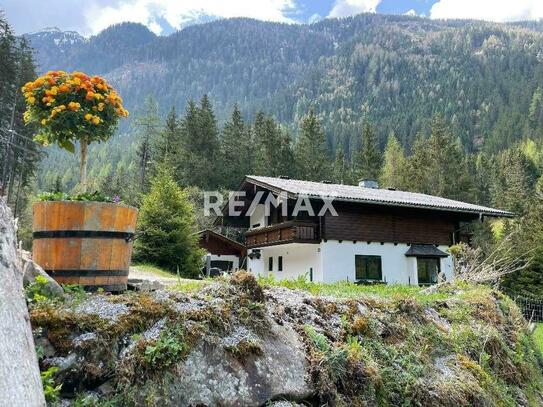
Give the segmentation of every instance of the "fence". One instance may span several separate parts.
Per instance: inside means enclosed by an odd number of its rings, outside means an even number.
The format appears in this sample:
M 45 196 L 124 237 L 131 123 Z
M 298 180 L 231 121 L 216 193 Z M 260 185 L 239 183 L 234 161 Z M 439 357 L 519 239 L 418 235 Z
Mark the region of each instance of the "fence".
M 524 297 L 516 297 L 515 301 L 526 319 L 527 320 L 533 322 L 543 322 L 543 299 L 532 298 Z

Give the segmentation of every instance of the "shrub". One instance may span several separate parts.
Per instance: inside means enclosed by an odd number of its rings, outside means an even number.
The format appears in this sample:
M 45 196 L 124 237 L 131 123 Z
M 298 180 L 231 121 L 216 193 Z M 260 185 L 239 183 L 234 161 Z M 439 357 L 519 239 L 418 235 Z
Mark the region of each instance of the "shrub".
M 138 219 L 138 227 L 141 234 L 134 244 L 136 261 L 152 263 L 173 273 L 179 268 L 180 275 L 184 277 L 198 277 L 203 256 L 203 251 L 198 248 L 198 239 L 193 211 L 185 193 L 177 184 L 168 169 L 162 168 L 151 182 L 151 188 L 150 193 L 144 196 Z

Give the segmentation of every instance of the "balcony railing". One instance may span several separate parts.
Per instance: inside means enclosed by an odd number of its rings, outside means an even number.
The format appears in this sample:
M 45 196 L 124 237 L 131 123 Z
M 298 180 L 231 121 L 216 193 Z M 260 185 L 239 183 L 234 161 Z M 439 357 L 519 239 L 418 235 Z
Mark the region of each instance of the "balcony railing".
M 247 248 L 253 248 L 290 243 L 317 243 L 320 241 L 318 233 L 318 224 L 293 220 L 266 227 L 259 228 L 246 232 L 246 244 Z

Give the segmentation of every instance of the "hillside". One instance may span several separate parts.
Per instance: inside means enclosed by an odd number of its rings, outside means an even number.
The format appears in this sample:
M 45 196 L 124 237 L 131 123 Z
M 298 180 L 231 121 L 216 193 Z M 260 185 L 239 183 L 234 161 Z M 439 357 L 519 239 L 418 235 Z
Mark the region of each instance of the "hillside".
M 40 369 L 51 372 L 49 386 L 63 385 L 59 393 L 65 398 L 77 398 L 73 405 L 150 406 L 180 406 L 199 405 L 246 406 L 350 405 L 377 406 L 537 406 L 542 404 L 543 379 L 540 368 L 541 356 L 527 332 L 526 322 L 510 299 L 489 288 L 463 285 L 443 287 L 431 293 L 413 287 L 383 286 L 367 287 L 346 283 L 332 285 L 295 282 L 284 283 L 313 293 L 288 289 L 270 281 L 257 283 L 249 273 L 240 272 L 229 279 L 203 283 L 199 288 L 178 286 L 178 291 L 161 291 L 110 296 L 84 293 L 63 300 L 43 299 L 30 305 L 30 316 L 40 356 Z
M 129 110 L 137 111 L 146 95 L 153 94 L 157 97 L 163 114 L 174 104 L 182 111 L 189 99 L 209 95 L 219 119 L 224 120 L 230 113 L 234 103 L 238 102 L 242 111 L 251 118 L 260 108 L 291 128 L 313 105 L 323 121 L 327 135 L 329 150 L 333 153 L 339 141 L 348 157 L 357 146 L 354 140 L 365 117 L 376 123 L 382 147 L 389 132 L 394 130 L 404 146 L 409 147 L 418 131 L 426 128 L 434 113 L 442 113 L 468 150 L 475 151 L 481 148 L 496 152 L 522 137 L 539 137 L 543 125 L 541 99 L 535 91 L 543 78 L 543 37 L 541 23 L 499 24 L 475 21 L 438 21 L 415 17 L 374 14 L 364 14 L 344 19 L 328 19 L 312 25 L 291 25 L 244 19 L 221 20 L 189 27 L 165 37 L 157 37 L 141 25 L 129 23 L 114 26 L 87 40 L 79 39 L 69 44 L 58 40 L 59 32 L 35 33 L 27 36 L 37 51 L 37 62 L 41 71 L 52 69 L 80 70 L 104 75 L 118 87 Z

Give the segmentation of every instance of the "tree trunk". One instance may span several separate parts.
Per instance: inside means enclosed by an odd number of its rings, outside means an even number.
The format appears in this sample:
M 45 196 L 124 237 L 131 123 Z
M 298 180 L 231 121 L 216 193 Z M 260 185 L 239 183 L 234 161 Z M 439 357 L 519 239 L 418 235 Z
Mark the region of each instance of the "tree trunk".
M 46 406 L 44 397 L 37 358 L 29 320 L 28 312 L 23 291 L 22 274 L 20 260 L 17 255 L 16 242 L 15 223 L 4 199 L 0 197 L 0 332 L 0 389 L 1 405 L 27 407 L 25 406 L 37 407 Z
M 80 185 L 82 194 L 87 192 L 87 152 L 88 144 L 86 140 L 82 139 L 80 142 Z

